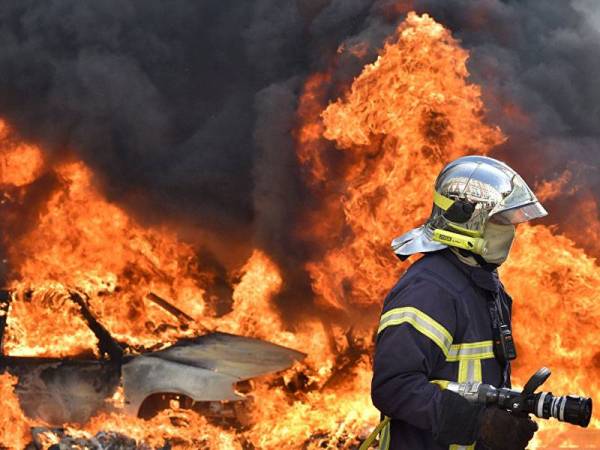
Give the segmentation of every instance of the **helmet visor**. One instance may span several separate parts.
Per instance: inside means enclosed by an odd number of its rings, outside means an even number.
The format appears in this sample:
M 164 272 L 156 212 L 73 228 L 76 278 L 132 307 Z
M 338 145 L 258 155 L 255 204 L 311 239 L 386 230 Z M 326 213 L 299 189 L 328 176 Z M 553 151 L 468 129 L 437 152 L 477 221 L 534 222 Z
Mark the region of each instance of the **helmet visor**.
M 547 215 L 547 212 L 539 202 L 533 192 L 519 175 L 515 174 L 511 181 L 512 189 L 509 195 L 504 198 L 494 207 L 490 213 L 489 220 L 495 223 L 502 224 L 515 224 L 524 222 Z
M 490 216 L 489 220 L 494 223 L 507 225 L 508 224 L 516 224 L 529 221 L 530 220 L 546 216 L 547 212 L 543 206 L 537 201 L 529 204 L 516 207 L 502 211 Z

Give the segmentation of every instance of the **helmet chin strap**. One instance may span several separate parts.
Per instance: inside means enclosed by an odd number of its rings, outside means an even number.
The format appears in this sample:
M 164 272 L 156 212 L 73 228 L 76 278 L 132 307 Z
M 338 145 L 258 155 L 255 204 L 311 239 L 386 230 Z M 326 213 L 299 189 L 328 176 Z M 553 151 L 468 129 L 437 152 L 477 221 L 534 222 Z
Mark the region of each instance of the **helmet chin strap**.
M 458 249 L 461 255 L 465 257 L 471 257 L 478 263 L 480 267 L 487 271 L 491 272 L 497 269 L 500 266 L 497 264 L 489 263 L 480 255 L 464 249 Z

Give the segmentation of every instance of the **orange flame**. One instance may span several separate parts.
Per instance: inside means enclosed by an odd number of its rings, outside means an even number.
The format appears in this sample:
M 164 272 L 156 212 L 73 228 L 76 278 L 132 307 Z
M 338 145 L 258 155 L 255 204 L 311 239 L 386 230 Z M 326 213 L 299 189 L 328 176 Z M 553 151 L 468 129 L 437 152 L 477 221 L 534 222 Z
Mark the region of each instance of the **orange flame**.
M 508 261 L 501 269 L 501 276 L 514 299 L 514 330 L 519 356 L 514 365 L 514 379 L 522 385 L 541 365 L 553 369 L 553 374 L 543 388 L 558 394 L 576 393 L 591 396 L 596 406 L 600 400 L 600 369 L 597 339 L 600 329 L 600 304 L 599 299 L 600 277 L 597 262 L 575 247 L 574 243 L 564 236 L 556 235 L 547 227 L 522 225 L 518 227 L 517 238 Z M 536 441 L 538 446 L 564 444 L 573 437 L 587 438 L 586 444 L 600 445 L 600 420 L 594 418 L 589 430 L 578 430 L 572 426 L 561 425 L 553 421 L 539 421 L 541 430 Z
M 459 156 L 475 152 L 483 155 L 504 139 L 499 130 L 482 123 L 482 105 L 479 87 L 467 84 L 466 60 L 468 56 L 444 28 L 425 15 L 410 14 L 373 64 L 366 66 L 345 97 L 329 105 L 322 114 L 323 137 L 334 141 L 338 150 L 351 154 L 343 178 L 343 223 L 328 235 L 330 245 L 323 258 L 308 264 L 314 288 L 322 304 L 338 309 L 362 308 L 380 301 L 406 265 L 394 260 L 389 249 L 390 238 L 424 222 L 430 211 L 433 196 L 426 192 L 433 186 L 435 177 L 444 163 Z M 598 385 L 594 381 L 600 374 L 596 341 L 600 327 L 598 295 L 600 284 L 597 263 L 569 240 L 542 226 L 522 226 L 519 231 L 514 253 L 501 272 L 515 298 L 515 332 L 521 355 L 515 369 L 515 381 L 522 383 L 540 366 L 549 365 L 555 373 L 549 387 L 556 386 L 555 392 L 576 392 L 593 396 L 598 404 Z M 552 422 L 546 422 L 534 445 L 543 447 L 549 443 L 577 441 L 574 436 L 584 433 Z M 597 431 L 600 424 L 596 419 L 586 433 L 586 443 L 600 444 Z M 309 176 L 318 182 L 327 182 L 329 168 L 316 166 Z M 329 207 L 327 203 L 319 216 L 326 216 Z M 373 317 L 368 323 L 374 328 L 377 318 Z M 560 431 L 562 439 L 549 438 Z M 312 143 L 304 152 L 318 148 Z M 543 189 L 551 196 L 552 186 Z M 525 323 L 525 316 L 535 319 Z M 566 182 L 567 174 L 558 183 Z
M 556 196 L 565 194 L 565 188 L 572 179 L 572 172 L 569 170 L 565 170 L 558 178 L 551 180 L 547 180 L 539 184 L 536 189 L 536 196 L 541 201 L 549 200 L 555 198 Z M 571 194 L 575 192 L 576 188 L 573 188 L 567 191 L 567 194 Z
M 145 229 L 137 224 L 121 209 L 103 199 L 94 185 L 91 173 L 82 163 L 66 163 L 55 168 L 62 185 L 51 197 L 40 214 L 36 228 L 11 245 L 8 253 L 16 274 L 10 288 L 22 294 L 12 306 L 6 350 L 15 355 L 61 356 L 87 351 L 95 345 L 95 338 L 77 317 L 77 308 L 67 300 L 67 289 L 75 289 L 87 295 L 92 306 L 100 319 L 115 336 L 129 344 L 150 347 L 160 342 L 168 342 L 180 335 L 174 318 L 164 311 L 144 301 L 144 297 L 151 292 L 166 297 L 176 306 L 202 321 L 205 305 L 203 299 L 204 291 L 201 285 L 204 275 L 197 265 L 193 248 L 179 242 L 174 234 L 166 230 Z M 169 323 L 172 327 L 158 327 Z
M 323 113 L 324 137 L 333 141 L 340 150 L 350 153 L 351 162 L 344 175 L 344 193 L 341 199 L 344 222 L 326 238 L 335 243 L 339 235 L 349 235 L 343 245 L 330 249 L 320 261 L 311 263 L 307 267 L 313 279 L 313 287 L 323 304 L 342 309 L 350 304 L 367 305 L 380 302 L 384 295 L 397 278 L 399 269 L 389 250 L 390 238 L 426 218 L 431 210 L 432 192 L 423 193 L 423 186 L 433 186 L 432 179 L 446 161 L 471 152 L 484 153 L 503 140 L 500 130 L 481 123 L 482 105 L 479 86 L 466 84 L 467 72 L 465 64 L 468 56 L 444 28 L 428 17 L 411 14 L 398 29 L 395 38 L 386 44 L 377 61 L 365 67 L 345 97 L 329 105 Z M 321 166 L 310 174 L 317 180 L 325 178 Z
M 44 164 L 42 155 L 38 148 L 34 146 L 24 144 L 15 140 L 9 127 L 6 122 L 0 119 L 0 185 L 4 184 L 17 186 L 22 186 L 30 183 L 39 176 L 43 168 Z
M 17 380 L 9 374 L 0 374 L 0 396 L 2 399 L 2 411 L 0 414 L 0 444 L 9 445 L 15 449 L 23 449 L 30 441 L 29 422 L 20 409 L 18 399 L 14 392 L 13 386 L 16 384 Z
M 258 248 L 240 269 L 229 274 L 234 279 L 232 311 L 218 318 L 205 295 L 214 278 L 197 259 L 194 249 L 165 227 L 144 227 L 118 206 L 102 198 L 91 172 L 82 162 L 66 162 L 46 168 L 38 148 L 15 145 L 0 121 L 0 153 L 24 172 L 10 179 L 3 168 L 0 184 L 28 185 L 45 170 L 56 172 L 59 182 L 30 231 L 8 244 L 15 298 L 12 304 L 5 350 L 20 355 L 71 355 L 92 349 L 96 343 L 67 297 L 70 289 L 88 296 L 91 308 L 116 337 L 134 346 L 147 347 L 167 343 L 186 334 L 199 334 L 207 328 L 259 337 L 307 352 L 308 358 L 282 375 L 253 381 L 254 389 L 248 397 L 247 425 L 241 430 L 222 428 L 176 403 L 147 422 L 120 414 L 121 390 L 114 395 L 114 411 L 102 412 L 83 426 L 65 424 L 72 435 L 90 436 L 100 430 L 119 431 L 156 447 L 169 440 L 175 448 L 354 448 L 377 422 L 379 414 L 370 404 L 370 356 L 381 300 L 405 266 L 394 259 L 387 245 L 392 237 L 420 223 L 429 215 L 434 177 L 445 162 L 466 153 L 485 153 L 505 139 L 498 128 L 482 123 L 481 88 L 467 82 L 467 54 L 447 31 L 429 17 L 410 14 L 373 63 L 364 68 L 344 97 L 325 107 L 332 77 L 326 72 L 309 77 L 299 104 L 298 151 L 310 188 L 322 198 L 322 208 L 307 212 L 305 229 L 298 232 L 319 242 L 326 253 L 307 265 L 319 303 L 331 312 L 331 320 L 306 319 L 290 328 L 278 314 L 273 299 L 285 282 L 276 264 Z M 537 366 L 548 365 L 555 371 L 548 385 L 558 392 L 590 393 L 598 403 L 599 358 L 594 345 L 600 324 L 598 295 L 600 284 L 597 263 L 568 239 L 543 226 L 522 226 L 510 261 L 501 270 L 515 301 L 515 330 L 520 356 L 515 377 L 520 384 Z M 22 415 L 12 390 L 13 378 L 3 375 L 0 382 L 4 403 L 0 421 L 18 432 L 0 434 L 0 443 L 13 449 L 23 449 L 31 421 Z M 598 445 L 598 419 L 580 433 L 551 421 L 545 424 L 534 445 Z M 197 324 L 183 331 L 173 317 L 143 299 L 152 291 L 192 316 Z M 342 311 L 355 327 L 349 332 L 339 324 Z M 595 201 L 589 210 L 598 212 Z M 48 444 L 58 439 L 48 436 Z

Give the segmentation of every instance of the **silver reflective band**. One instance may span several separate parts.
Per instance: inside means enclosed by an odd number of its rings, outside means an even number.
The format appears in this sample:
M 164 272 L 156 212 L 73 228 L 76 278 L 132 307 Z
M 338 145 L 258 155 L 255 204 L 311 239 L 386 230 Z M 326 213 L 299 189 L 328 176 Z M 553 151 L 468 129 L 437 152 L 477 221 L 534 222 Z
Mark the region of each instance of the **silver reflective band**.
M 547 397 L 547 392 L 542 392 L 538 401 L 537 407 L 537 411 L 536 413 L 537 417 L 542 418 L 543 418 L 543 406 L 546 395 Z
M 559 419 L 560 421 L 564 421 L 564 411 L 566 404 L 566 400 L 567 400 L 566 396 L 563 396 L 561 402 Z
M 556 418 L 557 416 L 558 418 L 559 407 L 559 403 L 560 397 L 555 397 L 552 399 L 551 408 L 551 416 Z
M 467 380 L 470 381 L 475 381 L 475 361 L 473 360 L 468 360 L 466 361 L 467 367 Z

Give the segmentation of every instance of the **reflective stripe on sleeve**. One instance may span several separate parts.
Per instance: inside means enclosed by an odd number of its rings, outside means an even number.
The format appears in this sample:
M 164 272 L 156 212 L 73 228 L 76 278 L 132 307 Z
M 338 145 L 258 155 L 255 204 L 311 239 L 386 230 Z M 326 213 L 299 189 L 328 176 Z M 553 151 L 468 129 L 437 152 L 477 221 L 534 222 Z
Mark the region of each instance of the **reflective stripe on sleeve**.
M 453 362 L 470 359 L 477 359 L 477 360 L 494 358 L 493 343 L 490 339 L 489 341 L 484 341 L 471 343 L 455 344 L 451 345 L 447 357 L 447 362 Z
M 447 358 L 452 342 L 452 337 L 448 331 L 442 325 L 426 314 L 414 307 L 400 307 L 390 310 L 381 316 L 378 332 L 378 334 L 388 327 L 408 323 L 421 333 L 437 344 Z
M 481 360 L 494 358 L 493 347 L 493 342 L 489 340 L 479 342 L 456 344 L 452 344 L 446 358 L 446 362 L 459 362 L 459 371 L 458 382 L 471 381 L 482 381 L 482 367 Z M 430 383 L 436 384 L 442 389 L 446 389 L 450 380 L 435 380 L 430 380 Z

